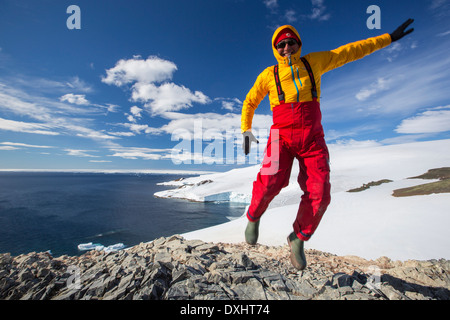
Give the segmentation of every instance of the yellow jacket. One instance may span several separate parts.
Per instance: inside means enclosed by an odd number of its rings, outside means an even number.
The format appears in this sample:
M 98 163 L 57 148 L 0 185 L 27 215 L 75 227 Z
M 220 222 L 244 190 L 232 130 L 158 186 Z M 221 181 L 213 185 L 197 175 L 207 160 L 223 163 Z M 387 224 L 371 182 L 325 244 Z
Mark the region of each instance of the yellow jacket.
M 320 91 L 321 75 L 345 64 L 359 59 L 387 46 L 391 43 L 391 37 L 387 32 L 386 34 L 347 44 L 331 51 L 326 51 L 310 53 L 305 56 L 311 66 L 315 79 L 319 102 L 320 96 Z M 274 42 L 279 32 L 286 28 L 290 29 L 300 38 L 300 36 L 295 28 L 288 25 L 284 25 L 277 29 L 272 38 L 272 49 L 279 66 L 279 75 L 282 88 L 285 94 L 285 103 L 312 101 L 311 88 L 311 82 L 308 74 L 300 58 L 301 54 L 301 47 L 295 54 L 290 57 L 282 57 L 278 52 L 274 44 Z M 255 110 L 268 93 L 272 112 L 279 102 L 274 75 L 274 65 L 265 69 L 257 78 L 255 83 L 247 95 L 242 107 L 241 131 L 244 132 L 251 129 L 253 117 Z

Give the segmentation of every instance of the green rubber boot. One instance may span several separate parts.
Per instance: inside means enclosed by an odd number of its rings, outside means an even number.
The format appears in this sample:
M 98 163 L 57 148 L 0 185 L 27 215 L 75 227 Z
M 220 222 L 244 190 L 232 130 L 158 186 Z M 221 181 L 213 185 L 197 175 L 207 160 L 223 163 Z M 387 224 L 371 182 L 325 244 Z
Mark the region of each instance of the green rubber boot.
M 247 243 L 251 245 L 255 245 L 257 243 L 259 232 L 259 224 L 260 220 L 259 220 L 255 222 L 248 221 L 248 223 L 245 232 L 245 239 Z
M 303 270 L 305 269 L 307 264 L 306 259 L 304 252 L 304 241 L 298 238 L 294 232 L 293 232 L 288 236 L 287 240 L 290 247 L 291 252 L 290 257 L 291 262 L 294 267 L 299 270 Z

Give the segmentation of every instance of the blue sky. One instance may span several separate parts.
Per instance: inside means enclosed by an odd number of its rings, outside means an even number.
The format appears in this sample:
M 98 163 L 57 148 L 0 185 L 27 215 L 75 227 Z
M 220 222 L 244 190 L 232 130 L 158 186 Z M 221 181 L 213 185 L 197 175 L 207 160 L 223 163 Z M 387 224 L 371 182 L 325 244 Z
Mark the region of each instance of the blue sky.
M 258 162 L 262 155 L 271 121 L 271 112 L 266 98 L 258 108 L 254 120 L 254 129 L 260 136 L 260 147 L 245 159 L 240 144 L 240 114 L 242 103 L 259 73 L 265 68 L 276 63 L 270 44 L 273 32 L 280 25 L 291 24 L 298 29 L 303 41 L 302 54 L 336 48 L 347 43 L 392 31 L 408 18 L 414 18 L 414 32 L 400 41 L 363 59 L 346 65 L 323 75 L 321 103 L 326 140 L 329 144 L 380 145 L 450 138 L 450 54 L 450 4 L 448 0 L 393 1 L 269 0 L 164 1 L 48 0 L 0 0 L 0 169 L 193 170 L 222 171 Z M 366 12 L 370 4 L 380 7 L 381 29 L 368 29 L 366 22 L 371 15 Z M 73 13 L 66 10 L 71 4 L 80 7 L 80 29 L 68 29 L 67 24 Z

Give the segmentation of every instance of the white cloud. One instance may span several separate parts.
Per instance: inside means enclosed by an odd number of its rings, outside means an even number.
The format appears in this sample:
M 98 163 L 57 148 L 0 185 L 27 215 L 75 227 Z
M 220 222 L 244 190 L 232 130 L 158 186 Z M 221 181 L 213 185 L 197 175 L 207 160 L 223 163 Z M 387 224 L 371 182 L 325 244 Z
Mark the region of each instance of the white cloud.
M 389 89 L 389 85 L 390 81 L 380 77 L 381 78 L 378 78 L 376 82 L 372 83 L 369 87 L 363 88 L 356 94 L 356 99 L 360 100 L 358 101 L 363 101 L 380 92 Z
M 77 132 L 76 136 L 80 137 L 87 138 L 99 141 L 118 139 L 116 136 L 114 136 L 104 133 L 101 129 L 100 131 L 84 127 L 73 125 L 69 125 L 67 128 L 72 131 Z
M 39 122 L 27 122 L 5 119 L 1 119 L 0 124 L 0 129 L 19 132 L 32 133 L 50 135 L 68 134 L 98 140 L 105 140 L 117 138 L 88 127 L 88 125 L 92 123 L 92 119 L 85 116 L 104 115 L 104 107 L 99 109 L 98 107 L 92 108 L 80 107 L 51 99 L 39 95 L 31 94 L 31 95 L 24 91 L 0 83 L 0 111 L 5 111 L 11 114 L 36 120 Z
M 406 135 L 402 135 L 390 138 L 387 138 L 380 141 L 380 143 L 384 144 L 385 145 L 400 144 L 411 143 L 416 142 L 421 140 L 425 140 L 431 137 L 433 135 L 431 134 L 410 134 Z
M 263 0 L 264 5 L 269 9 L 272 10 L 277 8 L 278 6 L 278 1 L 276 0 Z
M 403 120 L 399 126 L 394 130 L 398 133 L 409 134 L 432 133 L 437 133 L 450 131 L 450 106 L 446 106 L 444 107 L 440 107 L 429 110 L 410 118 Z
M 416 50 L 410 51 L 394 63 L 383 63 L 384 56 L 382 51 L 360 61 L 355 62 L 355 68 L 345 66 L 340 69 L 333 70 L 332 82 L 328 81 L 328 76 L 322 77 L 322 87 L 321 106 L 324 112 L 324 118 L 331 122 L 367 117 L 374 115 L 382 117 L 405 117 L 405 114 L 413 114 L 426 106 L 441 105 L 448 103 L 450 80 L 448 73 L 450 58 L 446 45 L 437 43 L 431 51 Z
M 353 126 L 355 127 L 346 126 L 345 129 L 339 130 L 331 129 L 326 131 L 326 133 L 325 137 L 327 141 L 340 140 L 344 139 L 342 138 L 356 137 L 361 135 L 380 131 L 379 125 L 375 124 L 362 124 L 364 125 Z
M 164 83 L 159 86 L 157 86 L 151 83 L 137 83 L 133 86 L 132 99 L 134 101 L 140 101 L 145 103 L 145 107 L 149 108 L 152 114 L 160 114 L 171 111 L 177 111 L 189 108 L 195 103 L 205 104 L 210 101 L 208 97 L 198 90 L 194 92 L 183 86 L 179 86 L 173 83 Z
M 82 80 L 77 76 L 76 77 L 72 77 L 69 81 L 65 82 L 64 85 L 70 88 L 79 92 L 90 92 L 92 91 L 92 87 L 84 81 Z
M 295 11 L 291 9 L 292 10 L 287 10 L 285 13 L 285 18 L 288 23 L 292 23 L 296 21 L 297 21 L 297 15 L 296 11 Z
M 394 42 L 383 50 L 383 54 L 387 57 L 386 58 L 389 62 L 393 62 L 396 59 L 403 53 L 410 49 L 413 49 L 417 47 L 417 43 L 415 42 L 410 45 L 411 46 L 403 45 L 399 42 Z
M 120 147 L 116 148 L 109 149 L 114 152 L 113 157 L 120 157 L 126 159 L 131 159 L 158 160 L 162 159 L 171 152 L 171 149 L 153 149 L 149 148 L 129 147 Z
M 225 135 L 227 131 L 239 136 L 241 135 L 241 115 L 232 113 L 223 114 L 213 113 L 186 114 L 176 113 L 168 113 L 165 115 L 170 121 L 169 123 L 160 128 L 161 131 L 172 135 L 172 138 L 176 139 L 187 135 L 193 139 L 213 139 Z M 269 129 L 272 123 L 272 115 L 267 115 L 255 114 L 253 119 L 252 126 L 254 131 L 262 129 Z
M 118 111 L 120 107 L 118 105 L 110 104 L 106 104 L 106 108 L 108 112 L 118 112 Z
M 360 141 L 352 139 L 345 139 L 343 140 L 339 140 L 334 143 L 332 143 L 328 144 L 328 149 L 329 147 L 331 153 L 338 151 L 336 150 L 348 149 L 348 150 L 364 148 L 370 148 L 375 147 L 383 145 L 382 144 L 374 140 L 360 140 Z
M 128 121 L 134 123 L 136 122 L 136 118 L 139 119 L 143 116 L 142 115 L 141 113 L 143 109 L 140 108 L 136 106 L 132 106 L 130 109 L 130 113 L 132 114 L 125 113 L 126 116 Z
M 110 132 L 107 134 L 120 137 L 129 137 L 134 136 L 136 135 L 132 132 Z
M 437 17 L 445 17 L 449 15 L 450 15 L 450 4 L 448 0 L 432 0 L 430 6 L 430 8 L 434 13 Z
M 432 0 L 430 6 L 432 9 L 436 9 L 444 5 L 447 1 L 448 0 Z
M 24 89 L 27 92 L 36 93 L 34 92 L 45 93 L 56 93 L 60 94 L 64 93 L 68 91 L 73 91 L 85 93 L 93 92 L 92 86 L 82 80 L 77 76 L 69 78 L 66 80 L 56 80 L 24 75 L 17 75 L 14 77 L 10 77 L 5 81 L 7 82 L 15 87 Z
M 284 10 L 283 8 L 284 14 L 280 14 L 279 5 L 278 0 L 264 0 L 263 2 L 266 7 L 272 15 L 277 15 L 281 20 L 277 27 L 284 24 L 289 23 L 293 23 L 297 21 L 300 16 L 305 19 L 323 21 L 329 20 L 331 16 L 328 12 L 323 0 L 311 0 L 311 13 L 307 14 L 299 14 L 298 11 L 306 11 L 301 9 L 297 10 L 290 8 Z M 296 5 L 296 9 L 297 8 L 302 5 L 301 5 Z
M 214 101 L 219 101 L 222 105 L 222 109 L 224 109 L 231 112 L 240 110 L 242 107 L 243 102 L 241 101 L 237 98 L 215 98 Z
M 140 108 L 136 106 L 132 106 L 130 109 L 130 111 L 133 115 L 134 116 L 138 118 L 141 118 L 141 113 L 143 109 Z
M 0 130 L 4 130 L 8 131 L 19 132 L 30 133 L 46 135 L 59 135 L 59 133 L 54 131 L 50 131 L 53 129 L 49 125 L 45 124 L 37 123 L 30 123 L 19 121 L 11 120 L 0 118 Z
M 171 79 L 174 72 L 177 70 L 177 66 L 172 62 L 154 56 L 150 56 L 144 61 L 140 56 L 136 56 L 131 59 L 125 60 L 123 59 L 119 60 L 113 68 L 106 70 L 106 77 L 101 78 L 104 83 L 111 84 L 118 86 L 134 82 L 141 82 L 145 83 L 162 82 Z
M 85 97 L 85 95 L 81 95 L 75 94 L 69 93 L 71 94 L 67 94 L 61 97 L 60 96 L 60 101 L 66 101 L 73 104 L 80 105 L 89 105 L 90 103 Z
M 106 70 L 107 76 L 101 80 L 106 83 L 121 86 L 127 84 L 134 83 L 131 88 L 132 92 L 131 97 L 132 101 L 144 103 L 144 107 L 148 108 L 151 114 L 157 115 L 167 112 L 180 110 L 192 107 L 193 103 L 207 104 L 211 101 L 206 95 L 199 91 L 192 92 L 189 88 L 165 81 L 172 79 L 172 75 L 177 69 L 176 65 L 172 62 L 152 56 L 144 60 L 137 56 L 132 59 L 119 61 L 114 68 Z
M 46 121 L 47 115 L 51 112 L 48 108 L 38 104 L 39 99 L 33 99 L 27 94 L 19 90 L 13 89 L 2 84 L 0 84 L 0 109 L 1 109 L 23 116 L 28 116 L 39 120 Z
M 162 158 L 167 159 L 171 159 L 174 164 L 188 163 L 188 164 L 192 163 L 197 164 L 224 164 L 226 159 L 222 156 L 214 155 L 210 155 L 204 152 L 200 153 L 187 151 L 188 150 L 178 150 L 174 149 L 172 153 L 167 155 Z
M 144 133 L 157 135 L 166 134 L 172 135 L 172 138 L 176 139 L 187 134 L 192 139 L 210 139 L 219 136 L 225 136 L 227 131 L 236 132 L 240 137 L 241 114 L 229 113 L 225 114 L 213 113 L 206 113 L 188 114 L 176 112 L 167 112 L 162 116 L 170 122 L 158 128 L 152 127 L 146 124 L 128 123 L 121 123 L 119 125 L 130 129 L 131 132 L 110 132 L 109 135 L 126 136 L 131 136 Z M 269 129 L 272 123 L 272 115 L 267 115 L 255 114 L 253 120 L 253 130 Z
M 0 146 L 0 150 L 7 151 L 17 150 L 21 148 L 19 148 L 11 146 Z
M 312 4 L 312 12 L 309 18 L 313 20 L 325 21 L 329 19 L 330 18 L 330 14 L 326 12 L 326 7 L 324 4 L 324 0 L 311 0 Z
M 418 41 L 413 41 L 410 46 L 411 49 L 415 49 L 419 47 L 418 43 L 416 42 Z
M 437 37 L 443 37 L 449 35 L 450 35 L 450 30 L 448 30 L 448 31 L 436 34 Z
M 125 123 L 121 125 L 127 127 L 133 132 L 137 134 L 145 133 L 150 134 L 158 134 L 162 131 L 159 129 L 150 127 L 146 124 L 126 123 Z
M 68 155 L 72 156 L 85 157 L 100 157 L 98 156 L 91 155 L 87 152 L 91 152 L 93 150 L 89 150 L 71 149 L 66 149 L 63 151 L 66 151 Z
M 240 124 L 240 115 L 228 113 L 224 115 L 215 113 L 205 113 L 201 114 L 180 114 L 174 117 L 174 114 L 171 114 L 172 120 L 166 125 L 161 128 L 165 133 L 171 134 L 175 137 L 182 134 L 187 133 L 194 139 L 204 139 L 209 138 L 208 130 L 210 134 L 224 133 L 228 130 L 236 130 Z
M 391 46 L 386 47 L 384 51 L 390 53 L 396 52 L 397 51 L 401 51 L 403 47 L 401 43 L 399 42 L 395 42 L 390 45 Z
M 0 144 L 5 145 L 13 146 L 18 147 L 35 148 L 55 148 L 51 146 L 33 145 L 22 143 L 4 142 L 0 143 Z

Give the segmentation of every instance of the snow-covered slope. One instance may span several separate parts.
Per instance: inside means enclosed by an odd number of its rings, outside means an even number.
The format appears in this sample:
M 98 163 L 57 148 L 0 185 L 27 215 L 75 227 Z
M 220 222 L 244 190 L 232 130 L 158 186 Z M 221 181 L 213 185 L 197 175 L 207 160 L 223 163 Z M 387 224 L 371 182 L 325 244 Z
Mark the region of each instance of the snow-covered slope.
M 450 139 L 385 146 L 373 145 L 330 145 L 331 167 L 332 201 L 312 239 L 306 243 L 306 247 L 329 252 L 340 255 L 357 255 L 367 259 L 374 259 L 383 256 L 398 260 L 443 258 L 450 259 L 450 238 L 447 230 L 450 225 L 450 193 L 397 198 L 392 196 L 392 190 L 430 182 L 430 180 L 406 179 L 426 172 L 430 169 L 442 167 L 450 167 Z M 208 201 L 225 200 L 249 203 L 251 196 L 252 185 L 260 166 L 253 166 L 222 173 L 209 174 L 169 183 L 171 185 L 179 184 L 180 188 L 160 192 L 155 196 L 184 198 L 197 201 Z M 286 243 L 286 237 L 291 231 L 302 192 L 297 184 L 298 164 L 295 161 L 290 184 L 273 201 L 261 220 L 259 243 L 270 245 L 282 245 Z M 210 242 L 227 242 L 234 243 L 244 241 L 244 231 L 247 221 L 244 216 L 224 224 L 183 234 L 186 239 L 199 239 Z M 366 183 L 390 178 L 393 182 L 380 185 L 361 192 L 350 193 L 346 190 L 359 187 Z

